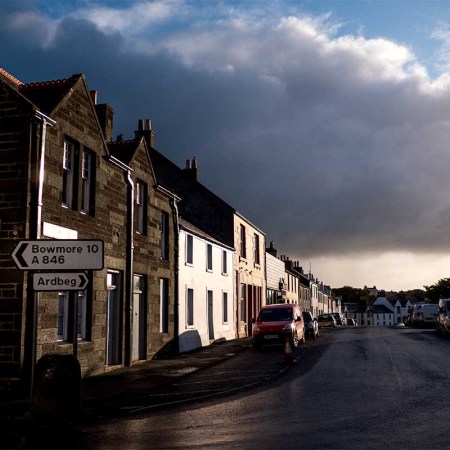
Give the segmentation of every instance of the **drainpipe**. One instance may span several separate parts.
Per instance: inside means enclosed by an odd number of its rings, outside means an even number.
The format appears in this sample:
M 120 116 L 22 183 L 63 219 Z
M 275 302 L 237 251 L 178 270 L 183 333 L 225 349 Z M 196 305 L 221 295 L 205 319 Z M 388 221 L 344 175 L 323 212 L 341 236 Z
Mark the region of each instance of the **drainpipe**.
M 173 215 L 174 219 L 174 242 L 175 240 L 174 249 L 174 314 L 174 330 L 175 352 L 179 354 L 179 233 L 178 210 L 176 201 L 172 198 L 170 203 L 174 213 Z
M 39 121 L 40 137 L 40 142 L 36 142 L 38 128 L 33 124 L 31 129 L 32 133 L 30 141 L 31 150 L 30 155 L 33 156 L 33 149 L 36 149 L 37 156 L 36 159 L 38 169 L 35 179 L 33 175 L 32 178 L 37 184 L 32 183 L 31 189 L 30 216 L 35 218 L 34 224 L 31 220 L 30 224 L 29 239 L 41 239 L 42 235 L 42 222 L 43 190 L 45 171 L 45 160 L 46 136 L 47 126 L 54 126 L 57 122 L 39 111 L 35 111 L 34 117 Z M 34 369 L 36 361 L 37 348 L 37 325 L 39 294 L 32 289 L 32 272 L 28 271 L 27 276 L 26 311 L 26 318 L 24 356 L 24 363 L 23 372 L 31 393 L 34 379 Z
M 125 365 L 130 367 L 132 360 L 133 327 L 132 301 L 133 295 L 133 283 L 134 269 L 133 265 L 134 257 L 134 204 L 135 186 L 131 176 L 131 170 L 128 170 L 125 175 L 127 186 L 127 228 L 126 261 L 126 271 L 127 269 L 126 282 L 125 309 Z
M 124 171 L 125 180 L 127 185 L 127 215 L 126 238 L 126 260 L 125 279 L 124 320 L 125 324 L 124 341 L 124 366 L 130 366 L 132 359 L 132 345 L 133 341 L 132 336 L 132 322 L 133 318 L 132 313 L 133 282 L 134 243 L 134 193 L 135 187 L 131 175 L 132 169 L 121 161 L 113 156 L 109 155 L 106 159 Z

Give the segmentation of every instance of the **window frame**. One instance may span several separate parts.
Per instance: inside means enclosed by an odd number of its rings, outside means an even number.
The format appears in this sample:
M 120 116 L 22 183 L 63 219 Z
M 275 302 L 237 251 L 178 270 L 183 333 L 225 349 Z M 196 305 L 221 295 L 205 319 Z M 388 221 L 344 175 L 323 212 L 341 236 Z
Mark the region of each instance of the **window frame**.
M 136 233 L 144 236 L 147 235 L 147 204 L 148 188 L 146 183 L 139 179 L 136 182 L 135 196 L 136 218 Z
M 212 272 L 213 270 L 213 248 L 212 244 L 208 243 L 206 243 L 206 269 L 208 272 Z
M 169 244 L 169 213 L 165 211 L 161 211 L 161 238 L 160 247 L 161 255 L 161 259 L 165 261 L 169 261 L 169 253 L 170 249 Z
M 63 155 L 62 168 L 63 172 L 62 187 L 62 206 L 68 209 L 77 210 L 78 190 L 77 176 L 78 174 L 78 147 L 77 142 L 67 137 L 64 137 L 63 148 Z
M 96 181 L 96 153 L 89 149 L 83 148 L 81 155 L 81 175 L 80 179 L 81 183 L 81 199 L 80 212 L 90 216 L 95 216 L 95 203 Z M 87 168 L 86 165 L 86 160 L 87 162 Z
M 240 224 L 240 257 L 244 259 L 246 259 L 246 230 L 244 225 L 242 224 Z
M 254 249 L 253 255 L 254 263 L 255 265 L 259 265 L 261 264 L 260 257 L 260 239 L 259 234 L 255 233 L 254 234 Z
M 160 278 L 160 333 L 166 334 L 169 333 L 169 278 Z
M 228 292 L 226 291 L 222 291 L 222 320 L 223 324 L 228 324 Z
M 192 288 L 187 287 L 186 290 L 186 327 L 193 327 L 194 325 L 194 289 Z
M 193 265 L 194 253 L 194 238 L 192 234 L 186 233 L 186 245 L 185 264 L 188 265 Z

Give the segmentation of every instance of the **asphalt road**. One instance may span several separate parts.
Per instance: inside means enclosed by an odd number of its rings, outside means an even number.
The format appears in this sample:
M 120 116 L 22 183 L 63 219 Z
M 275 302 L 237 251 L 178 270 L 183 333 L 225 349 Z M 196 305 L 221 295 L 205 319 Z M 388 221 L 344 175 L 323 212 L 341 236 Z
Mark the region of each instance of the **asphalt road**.
M 195 448 L 277 449 L 282 448 L 397 449 L 410 448 L 442 449 L 450 446 L 450 435 L 447 431 L 450 393 L 446 383 L 450 376 L 450 340 L 437 338 L 433 330 L 351 327 L 326 331 L 317 341 L 310 341 L 294 354 L 298 361 L 288 371 L 279 371 L 278 377 L 268 377 L 268 382 L 251 386 L 257 374 L 264 373 L 266 377 L 277 367 L 283 367 L 282 352 L 269 349 L 259 352 L 249 350 L 215 367 L 214 371 L 201 373 L 184 378 L 182 383 L 190 383 L 193 392 L 213 391 L 234 378 L 248 381 L 246 389 L 229 390 L 226 395 L 210 396 L 198 395 L 199 401 L 192 400 L 188 403 L 175 403 L 163 409 L 149 407 L 148 398 L 137 406 L 142 408 L 129 416 L 69 430 L 60 430 L 61 434 L 57 440 L 41 437 L 42 441 L 27 441 L 26 448 L 62 447 L 69 448 L 172 448 L 176 449 Z M 220 380 L 221 373 L 228 373 Z

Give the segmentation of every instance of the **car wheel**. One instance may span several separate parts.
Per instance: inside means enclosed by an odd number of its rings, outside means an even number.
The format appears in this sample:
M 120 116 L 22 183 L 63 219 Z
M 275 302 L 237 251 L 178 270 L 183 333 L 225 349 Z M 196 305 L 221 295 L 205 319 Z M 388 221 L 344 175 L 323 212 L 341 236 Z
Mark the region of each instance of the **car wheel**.
M 299 341 L 298 337 L 296 333 L 294 333 L 291 339 L 291 345 L 295 348 L 299 347 Z
M 319 332 L 317 329 L 317 332 L 313 332 L 313 339 L 315 339 L 319 336 Z
M 305 334 L 304 332 L 302 338 L 300 342 L 303 344 L 307 341 L 306 340 Z

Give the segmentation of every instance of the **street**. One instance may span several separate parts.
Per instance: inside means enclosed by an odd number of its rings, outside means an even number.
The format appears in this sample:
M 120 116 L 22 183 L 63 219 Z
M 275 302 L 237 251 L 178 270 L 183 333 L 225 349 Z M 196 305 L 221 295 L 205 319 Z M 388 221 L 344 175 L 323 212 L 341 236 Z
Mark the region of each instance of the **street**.
M 127 418 L 115 419 L 84 426 L 76 430 L 62 430 L 58 440 L 51 439 L 27 442 L 26 448 L 50 446 L 72 448 L 231 448 L 396 448 L 445 448 L 450 442 L 447 432 L 447 412 L 450 395 L 446 382 L 450 375 L 450 363 L 448 357 L 450 340 L 438 338 L 433 330 L 405 328 L 361 327 L 349 327 L 323 331 L 321 337 L 315 341 L 309 341 L 296 353 L 297 361 L 291 368 L 273 382 L 225 396 L 159 409 L 144 410 Z M 257 358 L 261 367 L 255 366 L 252 370 L 264 370 L 261 356 L 280 359 L 280 354 L 267 349 L 257 353 L 250 349 L 226 362 L 230 371 L 233 364 L 237 367 L 243 360 Z M 199 384 L 197 380 L 188 376 L 184 382 Z M 220 364 L 214 370 L 225 370 Z M 244 377 L 248 368 L 241 373 Z

